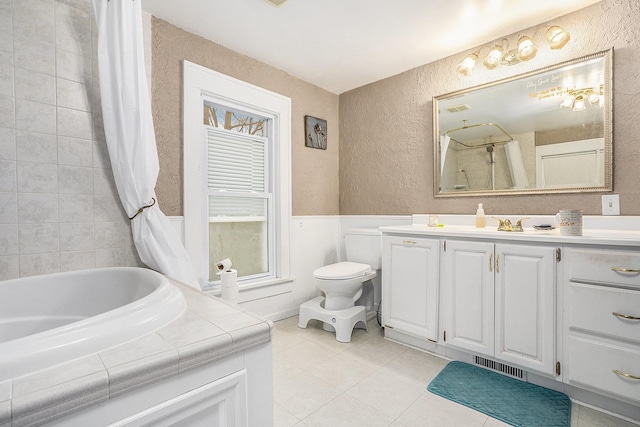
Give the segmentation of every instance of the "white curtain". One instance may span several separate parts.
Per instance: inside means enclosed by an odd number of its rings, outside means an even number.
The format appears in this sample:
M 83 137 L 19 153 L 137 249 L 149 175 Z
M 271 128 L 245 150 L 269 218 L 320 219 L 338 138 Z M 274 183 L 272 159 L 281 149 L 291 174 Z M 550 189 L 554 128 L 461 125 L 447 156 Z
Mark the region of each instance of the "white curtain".
M 512 188 L 526 188 L 529 186 L 529 182 L 526 171 L 519 141 L 512 140 L 505 145 L 505 151 L 507 159 L 507 162 L 513 184 Z
M 444 172 L 444 167 L 450 141 L 450 137 L 446 134 L 442 134 L 440 138 L 440 159 L 441 167 L 440 172 L 442 176 Z
M 131 222 L 133 237 L 140 258 L 147 266 L 177 280 L 199 288 L 192 264 L 172 225 L 160 209 L 157 203 L 139 212 L 141 208 L 152 204 L 156 198 L 154 190 L 158 175 L 159 167 L 144 61 L 142 30 L 141 0 L 92 0 L 98 26 L 98 60 L 100 87 L 106 139 L 116 185 L 122 203 L 127 214 L 130 218 L 139 213 Z

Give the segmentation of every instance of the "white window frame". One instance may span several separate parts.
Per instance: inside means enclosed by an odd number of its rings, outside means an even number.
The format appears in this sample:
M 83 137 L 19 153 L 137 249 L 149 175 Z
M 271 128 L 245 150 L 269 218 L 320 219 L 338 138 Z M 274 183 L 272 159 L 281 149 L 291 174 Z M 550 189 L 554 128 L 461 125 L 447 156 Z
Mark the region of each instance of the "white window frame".
M 292 279 L 290 274 L 291 170 L 291 100 L 287 97 L 184 60 L 183 65 L 184 86 L 183 92 L 184 212 L 184 231 L 185 247 L 196 269 L 198 280 L 203 289 L 219 293 L 219 289 L 212 288 L 208 281 L 208 211 L 206 201 L 206 167 L 205 144 L 203 140 L 203 111 L 205 99 L 225 101 L 273 119 L 273 176 L 275 239 L 275 271 L 273 276 L 240 283 L 239 303 L 292 291 Z

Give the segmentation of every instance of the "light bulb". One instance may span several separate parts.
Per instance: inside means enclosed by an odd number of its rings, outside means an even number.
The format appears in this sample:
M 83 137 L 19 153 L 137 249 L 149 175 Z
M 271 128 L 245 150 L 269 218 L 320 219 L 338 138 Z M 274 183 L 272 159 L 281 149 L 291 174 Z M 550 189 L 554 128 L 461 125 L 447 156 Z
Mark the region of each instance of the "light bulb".
M 566 98 L 565 99 L 561 104 L 560 106 L 561 108 L 569 110 L 573 108 L 574 100 L 575 102 L 575 97 L 571 95 Z
M 471 53 L 463 61 L 456 66 L 457 72 L 465 76 L 469 76 L 471 74 L 472 70 L 475 65 L 477 61 L 478 57 L 475 53 Z
M 520 60 L 525 61 L 529 60 L 535 57 L 537 53 L 537 47 L 528 36 L 522 36 L 518 41 L 518 55 L 517 55 Z
M 575 99 L 572 110 L 577 112 L 580 111 L 584 111 L 586 108 L 584 97 L 582 95 L 578 95 Z
M 564 47 L 568 43 L 570 39 L 570 33 L 565 30 L 561 27 L 557 26 L 551 26 L 547 31 L 546 35 L 549 45 L 551 49 L 560 49 Z
M 490 70 L 494 69 L 498 66 L 501 59 L 503 50 L 501 46 L 495 45 L 489 52 L 485 58 L 483 64 L 486 68 Z
M 586 94 L 589 104 L 593 106 L 594 105 L 598 104 L 600 99 L 600 95 L 596 92 L 594 90 L 588 89 L 590 90 L 587 90 Z

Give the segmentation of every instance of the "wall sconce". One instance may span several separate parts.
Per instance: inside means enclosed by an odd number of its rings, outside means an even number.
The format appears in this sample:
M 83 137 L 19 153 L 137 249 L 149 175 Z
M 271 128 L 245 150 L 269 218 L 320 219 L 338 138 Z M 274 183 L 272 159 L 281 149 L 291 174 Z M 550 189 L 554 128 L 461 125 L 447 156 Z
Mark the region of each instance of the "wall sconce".
M 586 110 L 587 105 L 592 106 L 600 105 L 601 97 L 603 93 L 603 87 L 598 88 L 590 88 L 570 89 L 566 91 L 568 95 L 560 105 L 561 108 L 578 112 Z
M 533 59 L 537 55 L 538 48 L 531 38 L 525 35 L 519 38 L 516 48 L 509 50 L 509 43 L 507 39 L 503 39 L 501 44 L 497 44 L 490 48 L 482 63 L 486 69 L 491 70 L 496 68 L 500 65 L 510 66 Z M 570 38 L 570 34 L 562 28 L 554 25 L 547 30 L 546 36 L 550 49 L 561 49 L 567 44 Z M 483 46 L 477 52 L 469 54 L 465 59 L 456 66 L 456 71 L 465 76 L 470 75 L 478 60 L 480 52 L 483 48 L 489 46 Z

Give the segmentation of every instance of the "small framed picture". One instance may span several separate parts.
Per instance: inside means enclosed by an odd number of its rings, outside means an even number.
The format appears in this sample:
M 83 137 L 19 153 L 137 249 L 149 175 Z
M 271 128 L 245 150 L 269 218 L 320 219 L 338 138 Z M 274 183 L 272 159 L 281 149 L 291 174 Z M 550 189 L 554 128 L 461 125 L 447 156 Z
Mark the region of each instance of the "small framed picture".
M 326 150 L 327 148 L 327 121 L 325 120 L 306 115 L 305 118 L 305 133 L 306 139 L 305 146 L 308 147 Z

